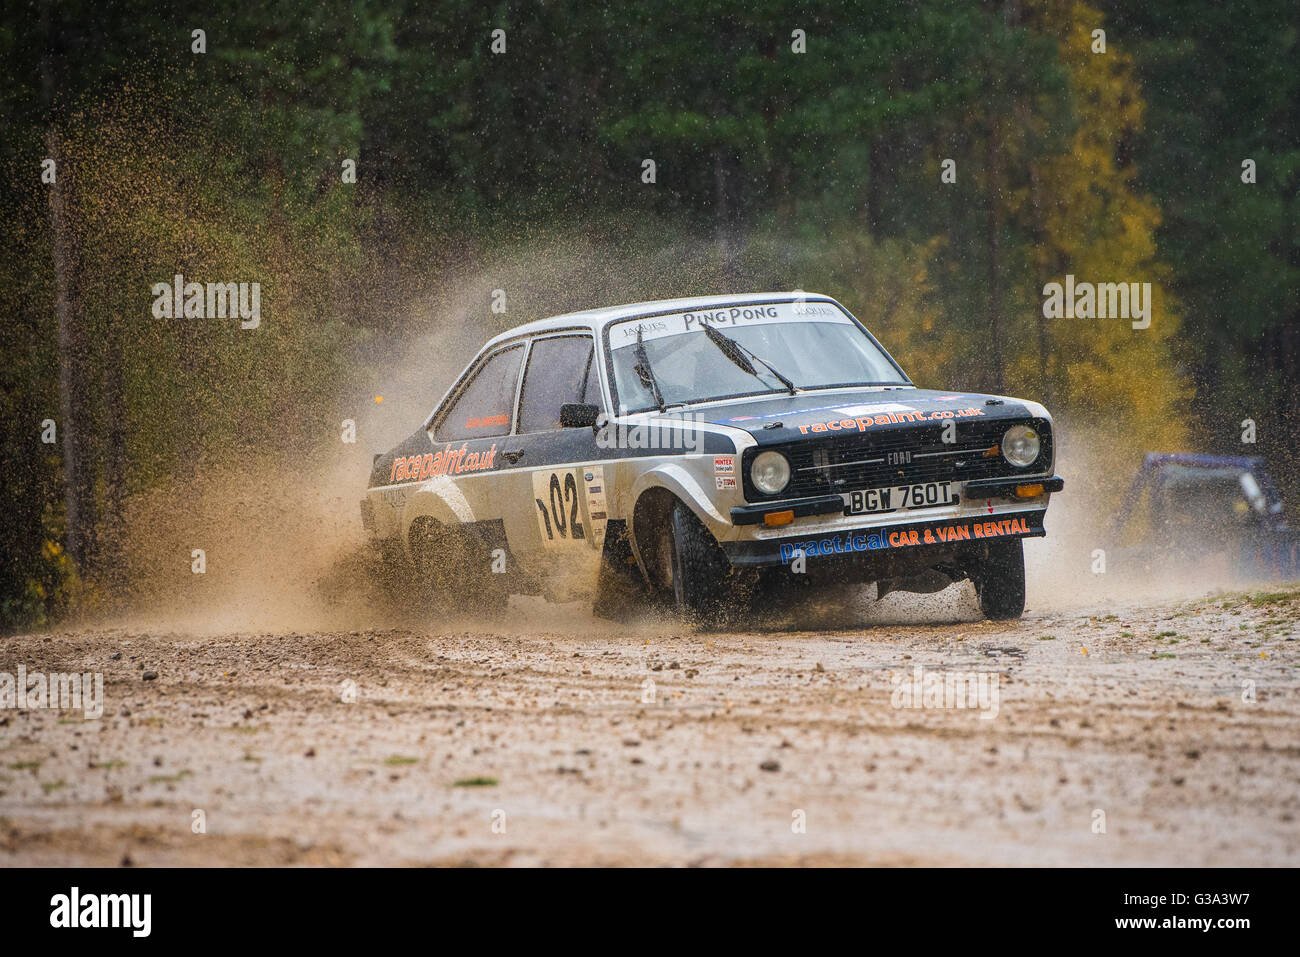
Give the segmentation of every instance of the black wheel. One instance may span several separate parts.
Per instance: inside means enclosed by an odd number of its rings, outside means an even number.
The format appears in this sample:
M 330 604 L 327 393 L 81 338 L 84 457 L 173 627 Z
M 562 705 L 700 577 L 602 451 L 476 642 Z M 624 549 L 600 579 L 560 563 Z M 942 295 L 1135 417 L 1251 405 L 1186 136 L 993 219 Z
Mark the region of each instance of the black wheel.
M 973 576 L 983 616 L 992 620 L 1007 620 L 1019 618 L 1024 611 L 1026 594 L 1025 575 L 1022 540 L 1017 540 L 989 545 L 989 555 L 980 565 Z
M 409 600 L 411 581 L 410 566 L 403 551 L 399 540 L 392 540 L 371 544 L 368 550 L 367 567 L 372 584 L 379 598 L 391 605 L 397 605 Z
M 687 506 L 679 502 L 672 509 L 663 535 L 661 564 L 666 573 L 669 600 L 676 613 L 687 620 L 709 627 L 719 626 L 732 619 L 745 605 L 743 587 L 746 576 L 735 574 L 721 547 L 708 530 Z

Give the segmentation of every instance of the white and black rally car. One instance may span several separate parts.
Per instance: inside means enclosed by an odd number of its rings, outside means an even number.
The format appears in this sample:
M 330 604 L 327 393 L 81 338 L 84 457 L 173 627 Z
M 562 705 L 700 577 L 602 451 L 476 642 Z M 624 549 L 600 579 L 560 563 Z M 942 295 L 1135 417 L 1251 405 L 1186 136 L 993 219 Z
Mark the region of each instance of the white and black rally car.
M 712 624 L 780 587 L 875 581 L 878 596 L 893 590 L 930 592 L 969 577 L 987 618 L 1017 618 L 1026 602 L 1022 538 L 1042 535 L 1050 495 L 1063 487 L 1054 465 L 1052 419 L 1040 404 L 1016 398 L 918 389 L 867 329 L 833 298 L 794 292 L 645 302 L 535 320 L 488 341 L 412 437 L 376 458 L 362 508 L 364 526 L 387 557 L 412 569 L 450 606 L 503 605 L 509 592 L 594 596 L 596 613 L 613 618 L 649 601 L 665 601 L 686 617 Z

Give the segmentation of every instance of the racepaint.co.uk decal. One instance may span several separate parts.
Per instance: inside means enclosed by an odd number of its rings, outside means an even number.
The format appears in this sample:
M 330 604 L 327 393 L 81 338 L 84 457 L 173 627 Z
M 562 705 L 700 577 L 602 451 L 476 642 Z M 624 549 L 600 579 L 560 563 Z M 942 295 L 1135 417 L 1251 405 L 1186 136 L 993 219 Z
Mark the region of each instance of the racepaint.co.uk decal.
M 468 452 L 466 443 L 456 450 L 450 443 L 440 452 L 395 458 L 390 473 L 390 483 L 401 481 L 420 481 L 434 476 L 483 471 L 495 467 L 496 443 L 487 451 Z
M 889 412 L 815 423 L 798 427 L 801 434 L 856 430 L 863 433 L 873 426 L 911 422 L 939 421 L 980 416 L 986 414 L 980 409 L 971 407 L 957 410 L 939 410 L 931 412 L 910 411 L 902 412 Z

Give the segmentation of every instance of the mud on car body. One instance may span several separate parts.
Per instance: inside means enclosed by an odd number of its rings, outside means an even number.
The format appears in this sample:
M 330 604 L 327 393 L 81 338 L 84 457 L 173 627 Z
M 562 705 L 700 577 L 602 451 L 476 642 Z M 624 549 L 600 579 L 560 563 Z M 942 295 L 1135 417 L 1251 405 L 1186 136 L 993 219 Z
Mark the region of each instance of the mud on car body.
M 836 301 L 818 294 L 772 293 L 641 303 L 563 315 L 522 325 L 489 341 L 415 433 L 395 449 L 376 457 L 362 509 L 363 524 L 385 555 L 431 582 L 447 604 L 499 603 L 512 591 L 594 597 L 596 613 L 614 617 L 648 600 L 666 602 L 686 617 L 715 622 L 759 595 L 842 582 L 876 582 L 878 596 L 894 590 L 929 592 L 971 578 L 986 617 L 1009 618 L 1022 614 L 1025 596 L 1022 538 L 1044 535 L 1045 508 L 1063 481 L 1054 475 L 1052 418 L 1040 404 L 1016 398 L 918 389 L 866 328 Z

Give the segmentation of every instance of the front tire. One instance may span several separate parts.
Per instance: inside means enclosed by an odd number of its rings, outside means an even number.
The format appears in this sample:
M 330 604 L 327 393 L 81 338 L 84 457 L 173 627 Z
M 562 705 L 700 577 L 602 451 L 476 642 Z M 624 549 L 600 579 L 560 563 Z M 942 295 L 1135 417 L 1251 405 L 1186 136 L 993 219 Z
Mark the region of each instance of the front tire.
M 687 506 L 679 502 L 673 507 L 664 531 L 663 548 L 668 581 L 668 599 L 678 615 L 686 620 L 708 627 L 717 627 L 731 620 L 746 603 L 742 579 L 748 579 L 734 571 L 721 547 L 704 525 Z
M 982 614 L 985 618 L 993 620 L 1016 620 L 1023 614 L 1026 597 L 1025 571 L 1022 540 L 1016 540 L 990 545 L 988 556 L 975 571 L 973 577 Z

